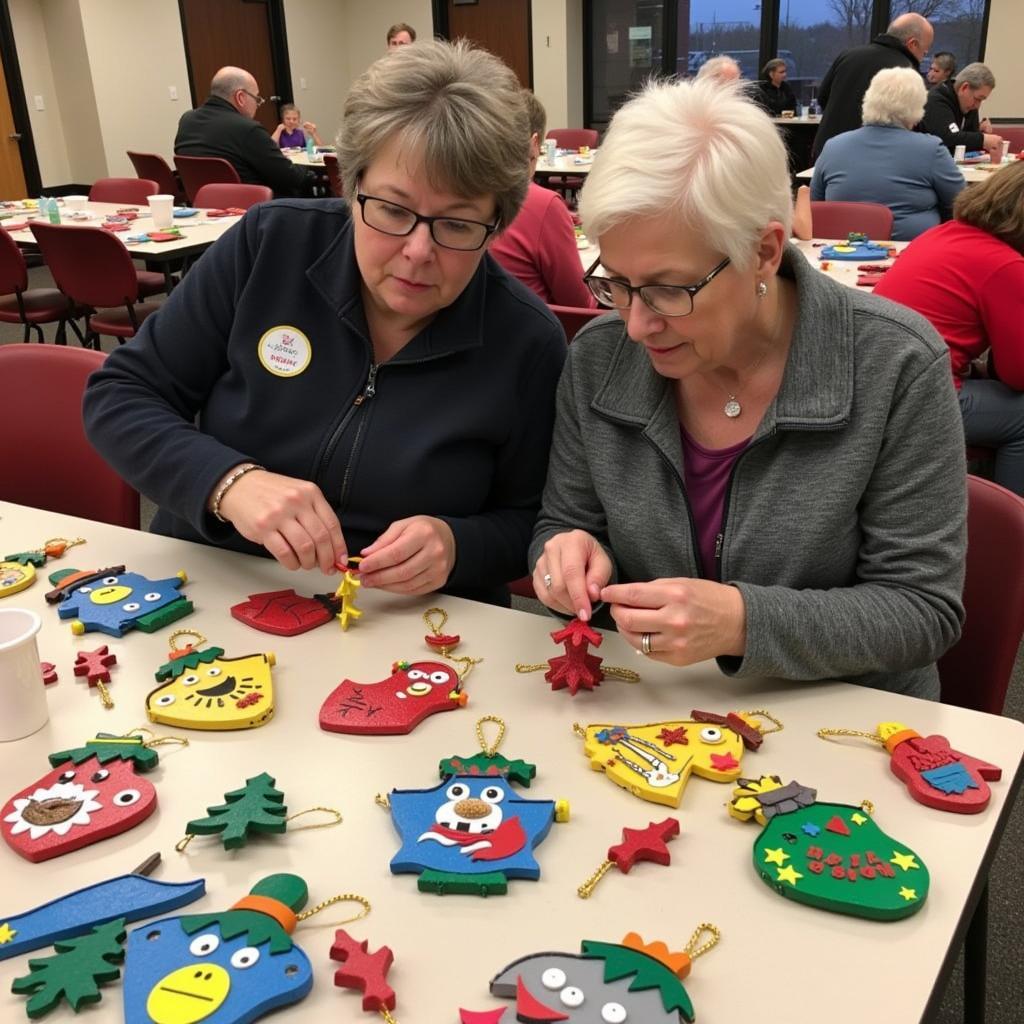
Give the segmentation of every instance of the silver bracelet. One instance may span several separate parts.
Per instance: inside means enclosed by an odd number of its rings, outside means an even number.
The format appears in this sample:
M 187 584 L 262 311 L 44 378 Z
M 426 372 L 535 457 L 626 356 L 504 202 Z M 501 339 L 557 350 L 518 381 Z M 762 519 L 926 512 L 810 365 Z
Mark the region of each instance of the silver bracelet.
M 220 507 L 223 499 L 229 489 L 243 476 L 247 473 L 254 470 L 265 470 L 264 466 L 253 463 L 245 463 L 235 469 L 222 483 L 214 495 L 211 511 L 215 518 L 222 523 L 229 523 L 220 513 Z

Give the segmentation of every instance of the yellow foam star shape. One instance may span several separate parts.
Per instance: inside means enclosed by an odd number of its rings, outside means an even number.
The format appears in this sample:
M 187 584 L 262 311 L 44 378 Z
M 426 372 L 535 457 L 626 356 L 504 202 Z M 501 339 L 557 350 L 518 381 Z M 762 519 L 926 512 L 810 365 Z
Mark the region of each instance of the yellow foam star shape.
M 785 852 L 781 847 L 776 849 L 765 849 L 765 863 L 775 864 L 781 867 L 790 855 Z
M 851 818 L 852 821 L 859 826 L 868 820 L 867 817 L 857 812 L 852 815 Z
M 362 614 L 362 610 L 358 609 L 347 597 L 343 599 L 342 606 L 336 617 L 340 623 L 343 630 L 347 631 L 349 624 L 349 620 L 358 620 Z
M 0 945 L 10 942 L 17 935 L 17 931 L 11 928 L 7 922 L 4 922 L 0 927 Z
M 889 863 L 895 864 L 905 871 L 911 869 L 918 869 L 920 866 L 916 861 L 913 854 L 906 853 L 902 854 L 895 852 Z
M 899 895 L 903 898 L 908 901 L 916 900 L 917 898 L 916 890 L 906 887 L 902 887 L 899 891 Z
M 804 876 L 800 873 L 795 871 L 794 866 L 790 865 L 783 868 L 780 867 L 777 872 L 777 880 L 788 882 L 795 887 L 798 879 Z

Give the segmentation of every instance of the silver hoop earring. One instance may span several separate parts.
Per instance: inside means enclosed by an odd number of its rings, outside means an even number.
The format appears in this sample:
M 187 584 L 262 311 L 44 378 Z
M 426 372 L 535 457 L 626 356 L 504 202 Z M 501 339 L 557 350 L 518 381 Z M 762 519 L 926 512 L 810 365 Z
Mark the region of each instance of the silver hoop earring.
M 768 289 L 767 284 L 763 281 L 759 281 L 756 290 L 758 298 L 762 299 L 766 296 Z

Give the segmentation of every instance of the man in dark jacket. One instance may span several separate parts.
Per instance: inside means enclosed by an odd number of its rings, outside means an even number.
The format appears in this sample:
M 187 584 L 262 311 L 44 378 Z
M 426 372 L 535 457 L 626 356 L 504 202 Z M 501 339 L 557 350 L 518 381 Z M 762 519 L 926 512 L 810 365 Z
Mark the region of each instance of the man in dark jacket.
M 315 178 L 309 169 L 295 165 L 284 155 L 261 124 L 254 120 L 257 111 L 264 101 L 259 94 L 256 80 L 248 71 L 234 67 L 224 67 L 217 71 L 211 83 L 210 96 L 200 108 L 186 112 L 180 119 L 174 146 L 175 155 L 215 157 L 225 159 L 235 167 L 243 183 L 268 185 L 279 197 L 309 195 Z
M 943 82 L 929 91 L 924 114 L 918 130 L 940 137 L 952 155 L 957 146 L 963 145 L 967 151 L 983 150 L 1001 159 L 1002 138 L 991 132 L 991 125 L 987 120 L 979 122 L 979 109 L 983 101 L 988 98 L 995 86 L 994 75 L 985 64 L 975 62 L 968 65 L 951 81 Z
M 906 13 L 893 20 L 886 31 L 867 44 L 846 50 L 837 57 L 821 82 L 818 98 L 823 110 L 822 119 L 816 134 L 812 154 L 815 160 L 826 142 L 835 135 L 862 127 L 861 103 L 873 76 L 883 68 L 908 66 L 917 69 L 932 43 L 935 32 L 930 23 L 920 14 Z

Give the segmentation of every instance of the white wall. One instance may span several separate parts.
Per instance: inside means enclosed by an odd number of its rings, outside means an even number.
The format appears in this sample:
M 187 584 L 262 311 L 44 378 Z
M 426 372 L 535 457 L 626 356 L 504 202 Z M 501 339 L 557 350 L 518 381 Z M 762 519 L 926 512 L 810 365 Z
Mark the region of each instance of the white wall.
M 547 123 L 550 128 L 571 127 L 582 127 L 582 11 L 581 0 L 533 0 L 532 12 L 533 89 L 547 111 Z
M 992 69 L 997 85 L 991 96 L 982 109 L 984 114 L 990 117 L 1012 117 L 1024 121 L 1024 61 L 1021 57 L 1021 42 L 1024 37 L 1024 3 L 1020 0 L 991 0 L 990 14 L 984 62 Z
M 368 66 L 386 53 L 386 31 L 393 23 L 404 22 L 415 28 L 419 40 L 431 39 L 433 32 L 433 24 L 430 0 L 345 0 L 348 30 L 346 39 L 349 63 L 350 82 L 364 72 Z

